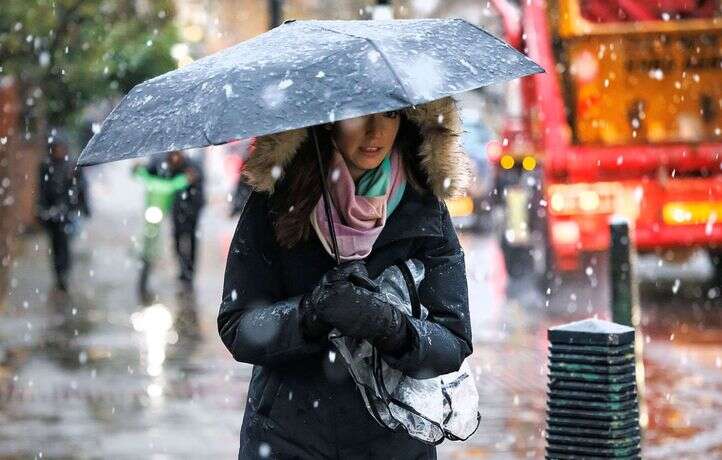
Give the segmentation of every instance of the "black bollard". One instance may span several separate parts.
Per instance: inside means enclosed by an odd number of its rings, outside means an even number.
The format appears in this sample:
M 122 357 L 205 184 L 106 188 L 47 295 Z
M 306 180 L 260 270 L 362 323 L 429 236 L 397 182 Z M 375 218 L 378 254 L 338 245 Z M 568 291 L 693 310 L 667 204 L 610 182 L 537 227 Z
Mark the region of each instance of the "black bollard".
M 633 265 L 634 257 L 628 222 L 624 218 L 613 217 L 609 223 L 610 233 L 609 265 L 611 292 L 611 301 L 612 319 L 616 323 L 634 327 L 639 326 L 639 313 L 637 289 L 634 277 L 634 269 Z
M 643 337 L 640 324 L 641 318 L 641 308 L 639 302 L 638 286 L 635 274 L 635 264 L 636 254 L 631 236 L 630 227 L 627 220 L 622 217 L 615 216 L 610 219 L 610 249 L 609 266 L 611 293 L 610 297 L 612 320 L 616 323 L 634 327 L 636 331 L 635 353 L 636 357 L 636 367 L 637 389 L 640 401 L 640 421 L 642 428 L 646 428 L 648 423 L 648 413 L 645 398 L 645 370 L 643 360 Z
M 548 329 L 550 353 L 546 438 L 547 442 L 546 459 L 616 458 L 621 459 L 640 459 L 640 418 L 635 376 L 635 331 L 631 327 L 597 319 L 588 319 Z

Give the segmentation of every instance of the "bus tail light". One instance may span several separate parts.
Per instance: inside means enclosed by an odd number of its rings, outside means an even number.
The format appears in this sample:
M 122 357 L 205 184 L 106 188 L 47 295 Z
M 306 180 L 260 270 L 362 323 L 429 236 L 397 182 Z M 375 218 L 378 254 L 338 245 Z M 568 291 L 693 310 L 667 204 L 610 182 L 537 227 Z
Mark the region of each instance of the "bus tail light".
M 623 194 L 623 189 L 621 185 L 617 183 L 591 183 L 589 184 L 559 184 L 550 186 L 548 190 L 549 195 L 550 209 L 552 213 L 559 215 L 596 214 L 610 214 L 615 212 L 615 205 L 617 198 Z
M 560 221 L 558 222 L 554 222 L 551 229 L 553 242 L 557 244 L 564 245 L 576 244 L 580 238 L 580 231 L 578 223 L 574 221 Z

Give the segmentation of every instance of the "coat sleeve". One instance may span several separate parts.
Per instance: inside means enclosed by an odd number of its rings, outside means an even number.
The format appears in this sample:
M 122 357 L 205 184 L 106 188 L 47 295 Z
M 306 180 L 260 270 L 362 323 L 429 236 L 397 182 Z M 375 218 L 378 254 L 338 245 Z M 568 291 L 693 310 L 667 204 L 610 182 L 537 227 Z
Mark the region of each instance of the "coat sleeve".
M 252 192 L 243 210 L 229 250 L 224 282 L 223 296 L 218 319 L 218 329 L 223 342 L 237 361 L 264 366 L 280 365 L 291 360 L 322 352 L 321 343 L 307 341 L 302 337 L 299 322 L 298 305 L 301 297 L 284 298 L 278 274 L 278 264 L 271 249 L 273 230 L 268 219 L 264 196 Z
M 425 238 L 416 256 L 425 265 L 425 276 L 418 288 L 420 302 L 430 311 L 427 320 L 409 319 L 410 326 L 409 342 L 397 356 L 383 355 L 388 364 L 415 378 L 429 378 L 458 370 L 465 358 L 472 353 L 472 343 L 464 253 L 460 245 L 447 210 L 445 208 L 442 223 L 443 235 L 439 238 Z
M 180 174 L 170 179 L 170 184 L 172 188 L 174 193 L 176 193 L 188 187 L 190 183 L 187 174 Z

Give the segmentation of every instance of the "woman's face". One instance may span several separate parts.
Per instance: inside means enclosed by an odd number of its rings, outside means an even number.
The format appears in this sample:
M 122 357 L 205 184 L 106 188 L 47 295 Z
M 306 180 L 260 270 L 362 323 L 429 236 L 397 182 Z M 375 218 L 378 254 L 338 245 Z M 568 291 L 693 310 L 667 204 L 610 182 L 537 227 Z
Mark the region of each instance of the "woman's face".
M 400 125 L 400 112 L 385 112 L 341 121 L 334 124 L 332 134 L 333 139 L 348 167 L 355 181 L 366 171 L 376 168 L 390 152 L 394 144 Z

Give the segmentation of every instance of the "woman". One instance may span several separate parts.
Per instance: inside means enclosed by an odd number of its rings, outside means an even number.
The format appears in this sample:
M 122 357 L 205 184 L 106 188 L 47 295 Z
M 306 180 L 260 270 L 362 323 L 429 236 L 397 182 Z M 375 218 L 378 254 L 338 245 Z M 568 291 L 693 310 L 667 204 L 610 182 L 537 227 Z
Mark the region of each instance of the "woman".
M 429 377 L 457 370 L 472 350 L 464 256 L 442 198 L 462 193 L 469 180 L 469 161 L 457 145 L 461 127 L 456 107 L 450 98 L 402 111 L 371 115 L 314 128 L 328 174 L 333 218 L 343 264 L 335 266 L 328 223 L 325 216 L 312 130 L 302 129 L 258 138 L 256 150 L 247 163 L 245 177 L 253 191 L 245 204 L 228 256 L 223 297 L 218 320 L 220 336 L 236 360 L 254 365 L 242 428 L 239 458 L 336 458 L 423 459 L 436 458 L 435 447 L 381 427 L 370 417 L 356 386 L 326 338 L 332 327 L 344 334 L 369 340 L 382 354 L 388 364 L 414 377 Z M 374 297 L 369 281 L 396 262 L 414 257 L 424 263 L 426 275 L 419 287 L 419 298 L 429 311 L 429 320 L 410 319 Z

